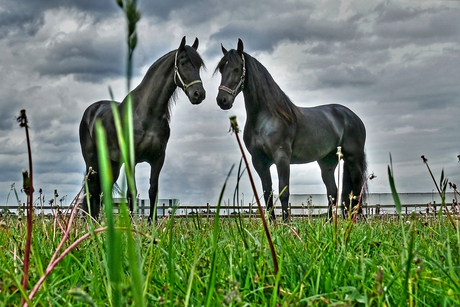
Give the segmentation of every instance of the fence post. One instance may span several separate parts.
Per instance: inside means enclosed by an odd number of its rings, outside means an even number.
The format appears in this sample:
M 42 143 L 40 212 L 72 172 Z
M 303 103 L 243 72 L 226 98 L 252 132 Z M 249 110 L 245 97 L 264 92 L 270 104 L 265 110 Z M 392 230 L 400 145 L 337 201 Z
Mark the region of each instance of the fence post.
M 163 217 L 165 217 L 165 210 L 166 212 L 165 207 L 165 203 L 162 204 L 163 212 Z
M 380 204 L 376 204 L 376 212 L 375 210 L 377 216 L 378 215 L 380 214 Z
M 210 206 L 209 202 L 208 204 L 207 202 L 207 219 L 209 220 Z

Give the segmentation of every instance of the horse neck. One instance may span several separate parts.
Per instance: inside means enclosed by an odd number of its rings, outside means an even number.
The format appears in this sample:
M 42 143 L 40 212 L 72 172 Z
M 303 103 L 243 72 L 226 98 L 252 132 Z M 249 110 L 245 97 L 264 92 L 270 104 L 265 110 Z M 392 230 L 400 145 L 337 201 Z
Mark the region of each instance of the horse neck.
M 243 89 L 244 102 L 245 106 L 246 114 L 246 119 L 247 123 L 249 123 L 255 121 L 261 114 L 261 109 L 258 103 L 254 103 L 257 98 L 258 100 L 256 93 L 248 89 Z
M 135 89 L 131 91 L 133 114 L 140 119 L 148 117 L 151 120 L 159 119 L 163 120 L 165 119 L 169 121 L 169 103 L 177 87 L 173 80 L 174 70 L 174 53 L 171 52 L 161 58 L 150 67 L 140 84 Z
M 255 122 L 262 116 L 276 118 L 288 125 L 296 121 L 299 114 L 298 108 L 294 105 L 284 93 L 264 66 L 255 59 L 248 55 L 246 56 L 247 66 L 246 84 L 243 91 L 248 122 Z

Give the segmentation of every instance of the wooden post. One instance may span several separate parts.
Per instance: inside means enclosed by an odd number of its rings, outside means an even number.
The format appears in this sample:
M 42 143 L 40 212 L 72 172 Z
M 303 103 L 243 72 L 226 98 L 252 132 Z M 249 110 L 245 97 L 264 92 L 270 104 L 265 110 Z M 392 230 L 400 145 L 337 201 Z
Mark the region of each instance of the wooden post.
M 380 204 L 376 204 L 376 215 L 379 215 L 380 213 Z
M 162 205 L 163 211 L 163 217 L 165 217 L 166 211 L 165 213 L 166 209 L 165 211 L 166 207 L 164 202 Z
M 209 202 L 208 204 L 207 202 L 207 219 L 209 220 L 210 206 Z

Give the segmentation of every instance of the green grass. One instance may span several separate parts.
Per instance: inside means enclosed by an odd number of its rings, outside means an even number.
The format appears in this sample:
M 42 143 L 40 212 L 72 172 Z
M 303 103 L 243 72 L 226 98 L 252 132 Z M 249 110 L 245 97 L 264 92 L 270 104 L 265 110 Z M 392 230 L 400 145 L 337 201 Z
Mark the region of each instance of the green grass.
M 139 244 L 138 255 L 142 276 L 140 285 L 133 282 L 133 278 L 128 245 L 137 246 L 127 235 L 126 229 L 116 229 L 121 241 L 118 253 L 121 263 L 120 280 L 116 287 L 120 294 L 118 305 L 135 307 L 139 291 L 146 305 L 230 306 L 305 306 L 348 305 L 379 306 L 384 305 L 451 306 L 460 304 L 460 236 L 447 221 L 416 219 L 406 219 L 402 230 L 399 221 L 373 219 L 356 225 L 346 245 L 343 234 L 345 227 L 339 228 L 338 242 L 334 243 L 334 227 L 323 220 L 294 219 L 292 225 L 303 241 L 298 240 L 287 227 L 270 226 L 280 265 L 279 279 L 274 276 L 270 252 L 263 228 L 258 220 L 224 218 L 219 221 L 197 218 L 193 219 L 168 219 L 151 229 L 142 221 L 133 236 Z M 90 301 L 96 306 L 113 306 L 113 286 L 107 271 L 108 233 L 102 232 L 85 240 L 56 266 L 32 301 L 34 306 L 87 306 Z M 0 275 L 0 306 L 19 306 L 21 295 L 18 290 L 20 281 L 20 260 L 14 258 L 14 250 L 20 251 L 24 243 L 25 225 L 13 218 L 5 219 L 0 234 Z M 38 217 L 35 222 L 29 284 L 34 285 L 42 275 L 63 234 L 58 227 L 55 231 L 53 220 Z M 86 221 L 77 220 L 70 234 L 69 243 L 90 231 Z M 124 218 L 116 216 L 115 222 L 122 225 Z M 404 243 L 403 231 L 410 242 Z

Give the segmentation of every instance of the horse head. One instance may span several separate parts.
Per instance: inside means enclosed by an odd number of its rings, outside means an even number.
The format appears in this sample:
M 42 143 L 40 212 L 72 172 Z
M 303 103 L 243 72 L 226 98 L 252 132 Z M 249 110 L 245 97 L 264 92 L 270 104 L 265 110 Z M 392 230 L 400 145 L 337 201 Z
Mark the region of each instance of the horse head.
M 243 90 L 246 74 L 246 65 L 243 51 L 244 47 L 241 39 L 238 39 L 237 50 L 231 49 L 233 50 L 227 51 L 221 44 L 222 51 L 224 55 L 220 61 L 215 71 L 215 72 L 219 71 L 222 76 L 218 94 L 216 98 L 218 105 L 225 110 L 230 109 L 233 105 L 235 97 Z
M 199 73 L 202 66 L 204 67 L 204 63 L 197 51 L 199 43 L 198 38 L 196 38 L 192 46 L 186 45 L 185 35 L 182 39 L 181 43 L 175 54 L 174 71 L 174 81 L 176 85 L 182 89 L 189 99 L 192 104 L 199 104 L 206 98 L 206 92 L 203 86 Z

